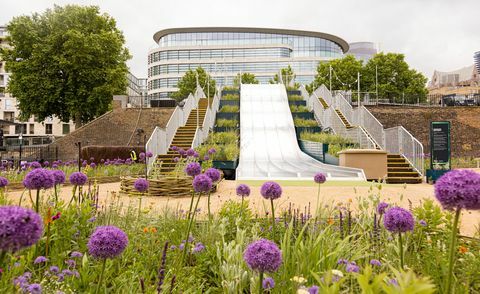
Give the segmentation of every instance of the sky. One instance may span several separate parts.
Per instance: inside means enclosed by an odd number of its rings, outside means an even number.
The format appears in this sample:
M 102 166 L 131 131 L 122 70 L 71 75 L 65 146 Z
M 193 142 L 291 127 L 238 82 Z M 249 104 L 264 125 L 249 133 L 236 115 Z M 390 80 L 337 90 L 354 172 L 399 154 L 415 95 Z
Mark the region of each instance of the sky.
M 48 1 L 44 0 L 0 0 L 0 24 L 6 24 L 14 17 L 20 15 L 29 15 L 35 12 L 42 12 L 55 4 L 62 5 L 68 4 L 95 5 L 116 19 L 118 28 L 123 31 L 132 59 L 128 62 L 131 72 L 139 77 L 147 77 L 147 52 L 156 46 L 152 37 L 155 32 L 163 29 L 177 27 L 214 26 L 238 26 L 295 29 L 317 31 L 339 36 L 348 42 L 369 41 L 377 43 L 381 51 L 403 53 L 410 66 L 420 71 L 430 79 L 434 70 L 449 71 L 473 64 L 473 53 L 480 50 L 480 19 L 478 15 L 480 8 L 480 0 L 328 0 L 244 0 L 240 1 L 222 0 L 139 0 L 134 1 L 116 0 L 69 0 Z

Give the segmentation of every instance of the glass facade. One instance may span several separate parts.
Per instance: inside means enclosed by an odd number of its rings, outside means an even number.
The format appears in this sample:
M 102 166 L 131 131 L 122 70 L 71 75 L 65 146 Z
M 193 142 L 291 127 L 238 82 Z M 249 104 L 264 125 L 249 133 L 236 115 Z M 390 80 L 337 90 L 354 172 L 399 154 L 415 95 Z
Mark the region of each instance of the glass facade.
M 253 32 L 251 28 L 246 32 L 239 31 L 231 32 L 204 32 L 199 28 L 192 32 L 182 32 L 182 29 L 176 29 L 169 33 L 162 34 L 156 40 L 159 46 L 151 51 L 148 57 L 148 93 L 151 98 L 166 98 L 174 91 L 179 79 L 189 70 L 202 67 L 214 78 L 219 85 L 230 85 L 237 74 L 241 72 L 254 73 L 261 83 L 267 83 L 280 69 L 291 65 L 297 76 L 297 82 L 308 83 L 312 81 L 319 61 L 343 57 L 346 45 L 342 46 L 334 40 L 344 41 L 336 37 L 312 32 L 301 32 L 297 35 L 292 33 L 282 33 L 282 30 L 271 30 L 273 33 Z

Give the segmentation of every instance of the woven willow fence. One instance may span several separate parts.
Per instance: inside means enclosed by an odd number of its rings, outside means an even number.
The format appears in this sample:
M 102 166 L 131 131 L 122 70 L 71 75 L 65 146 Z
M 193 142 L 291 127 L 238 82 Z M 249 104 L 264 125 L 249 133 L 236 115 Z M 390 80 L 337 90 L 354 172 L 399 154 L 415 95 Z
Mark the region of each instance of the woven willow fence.
M 149 185 L 148 193 L 144 193 L 145 196 L 175 197 L 180 197 L 191 196 L 192 190 L 192 177 L 163 177 L 159 178 L 148 179 Z M 134 187 L 134 183 L 137 178 L 131 177 L 122 177 L 121 180 L 120 192 L 125 193 L 131 195 L 141 195 Z

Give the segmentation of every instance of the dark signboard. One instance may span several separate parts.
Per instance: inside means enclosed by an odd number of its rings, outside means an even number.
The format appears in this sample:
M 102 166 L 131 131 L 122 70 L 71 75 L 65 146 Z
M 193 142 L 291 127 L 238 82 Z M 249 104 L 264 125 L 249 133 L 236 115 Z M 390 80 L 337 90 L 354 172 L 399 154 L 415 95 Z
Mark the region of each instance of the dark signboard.
M 430 131 L 430 150 L 431 158 L 430 168 L 434 170 L 448 170 L 451 168 L 450 159 L 451 152 L 450 143 L 450 121 L 442 121 L 440 122 L 431 122 Z

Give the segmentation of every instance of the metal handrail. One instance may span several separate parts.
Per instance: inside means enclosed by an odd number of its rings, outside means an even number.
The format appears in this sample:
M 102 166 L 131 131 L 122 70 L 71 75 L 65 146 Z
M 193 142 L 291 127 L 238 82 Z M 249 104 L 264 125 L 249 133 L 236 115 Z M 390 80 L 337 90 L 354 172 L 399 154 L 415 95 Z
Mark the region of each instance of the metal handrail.
M 216 114 L 219 108 L 220 99 L 217 93 L 216 93 L 213 98 L 212 104 L 207 106 L 207 110 L 201 127 L 197 128 L 192 145 L 192 149 L 202 144 L 208 136 L 209 132 L 213 128 L 215 121 Z
M 383 125 L 378 120 L 366 107 L 362 106 L 353 111 L 356 117 L 356 121 L 354 123 L 363 127 L 373 139 L 377 145 L 383 149 L 385 149 L 385 134 Z
M 405 157 L 405 158 L 416 171 L 422 176 L 425 174 L 424 165 L 424 161 L 423 146 L 421 142 L 417 139 L 409 132 L 402 126 L 396 126 L 385 130 L 386 140 L 386 151 L 390 153 L 399 154 Z
M 347 120 L 349 122 L 353 125 L 353 108 L 344 97 L 341 93 L 337 93 L 335 96 L 334 104 L 334 108 L 339 109 Z

